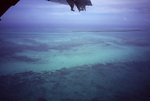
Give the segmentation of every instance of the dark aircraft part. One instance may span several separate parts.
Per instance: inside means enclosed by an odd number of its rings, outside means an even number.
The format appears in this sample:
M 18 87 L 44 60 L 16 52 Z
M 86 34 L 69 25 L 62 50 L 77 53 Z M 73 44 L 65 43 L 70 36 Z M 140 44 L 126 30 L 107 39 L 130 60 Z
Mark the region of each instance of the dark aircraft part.
M 74 11 L 74 4 L 76 6 L 79 11 L 85 11 L 86 10 L 86 6 L 92 6 L 92 4 L 90 0 L 49 0 L 47 1 L 55 2 L 63 4 L 67 4 L 68 5 L 69 4 L 71 8 L 72 11 Z
M 67 0 L 67 1 L 70 6 L 72 11 L 74 11 L 74 0 Z
M 92 4 L 90 0 L 75 0 L 74 3 L 80 12 L 81 11 L 86 11 L 86 6 L 92 6 Z
M 13 6 L 20 0 L 0 0 L 0 17 L 12 6 Z

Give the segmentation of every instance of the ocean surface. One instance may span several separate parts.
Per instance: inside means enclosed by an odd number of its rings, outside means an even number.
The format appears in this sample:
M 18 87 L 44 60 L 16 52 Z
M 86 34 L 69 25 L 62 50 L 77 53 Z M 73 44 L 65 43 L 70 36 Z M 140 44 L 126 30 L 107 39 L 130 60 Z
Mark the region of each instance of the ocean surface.
M 150 101 L 150 29 L 115 29 L 113 30 L 87 31 L 62 31 L 58 32 L 52 31 L 39 32 L 29 31 L 0 31 L 0 101 Z

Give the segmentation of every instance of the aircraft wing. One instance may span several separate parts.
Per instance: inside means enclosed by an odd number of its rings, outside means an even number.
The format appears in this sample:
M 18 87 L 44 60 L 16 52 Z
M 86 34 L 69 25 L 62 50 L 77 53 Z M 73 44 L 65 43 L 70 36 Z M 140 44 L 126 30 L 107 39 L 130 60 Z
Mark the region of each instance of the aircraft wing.
M 49 0 L 47 1 L 56 2 L 58 3 L 70 5 L 72 11 L 74 11 L 74 6 L 76 6 L 79 11 L 85 11 L 86 10 L 86 6 L 92 6 L 91 0 Z
M 12 6 L 13 6 L 20 0 L 0 0 L 0 17 Z M 1 19 L 0 18 L 0 20 L 1 20 Z

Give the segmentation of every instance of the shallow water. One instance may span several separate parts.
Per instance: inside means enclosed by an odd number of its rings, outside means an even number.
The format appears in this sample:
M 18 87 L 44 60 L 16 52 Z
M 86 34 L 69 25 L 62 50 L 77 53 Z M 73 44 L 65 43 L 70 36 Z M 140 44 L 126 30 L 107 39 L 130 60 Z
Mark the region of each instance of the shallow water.
M 86 32 L 84 31 L 76 32 L 78 31 L 62 32 L 58 33 L 54 32 L 36 33 L 38 32 L 1 32 L 0 41 L 0 96 L 0 100 L 5 101 L 149 101 L 150 87 L 149 88 L 150 82 L 149 78 L 150 76 L 150 30 L 112 30 L 110 31 L 90 31 Z

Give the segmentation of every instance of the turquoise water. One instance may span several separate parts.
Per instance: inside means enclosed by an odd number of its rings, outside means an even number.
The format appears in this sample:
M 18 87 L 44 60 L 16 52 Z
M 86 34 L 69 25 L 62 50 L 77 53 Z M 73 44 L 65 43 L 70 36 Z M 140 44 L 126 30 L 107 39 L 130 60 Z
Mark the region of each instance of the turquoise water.
M 149 88 L 150 82 L 149 78 L 150 76 L 150 30 L 129 30 L 117 30 L 89 31 L 72 31 L 64 32 L 66 31 L 58 32 L 26 32 L 28 31 L 20 32 L 11 31 L 3 32 L 1 30 L 0 43 L 0 83 L 0 100 L 5 101 L 149 101 L 150 87 Z

